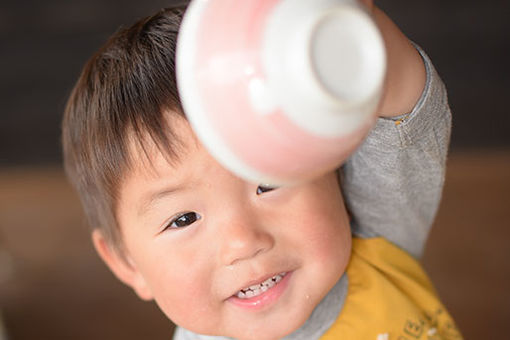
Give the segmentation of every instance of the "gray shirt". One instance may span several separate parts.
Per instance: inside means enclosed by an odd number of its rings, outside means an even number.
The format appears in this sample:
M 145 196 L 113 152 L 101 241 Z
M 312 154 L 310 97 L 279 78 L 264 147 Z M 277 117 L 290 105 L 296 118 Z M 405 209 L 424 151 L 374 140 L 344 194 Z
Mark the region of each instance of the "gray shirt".
M 412 112 L 390 119 L 380 118 L 362 145 L 347 161 L 341 169 L 342 189 L 347 207 L 352 215 L 351 226 L 353 234 L 359 237 L 367 238 L 382 236 L 417 258 L 421 257 L 426 239 L 439 205 L 444 181 L 446 156 L 449 143 L 451 126 L 451 114 L 444 85 L 426 54 L 416 45 L 424 61 L 427 75 L 426 84 L 423 92 Z M 315 309 L 303 326 L 285 338 L 287 340 L 311 340 L 320 338 L 336 319 L 342 309 L 348 286 L 348 277 L 344 274 L 338 282 Z M 174 340 L 225 340 L 230 338 L 223 337 L 198 335 L 178 326 L 174 335 Z

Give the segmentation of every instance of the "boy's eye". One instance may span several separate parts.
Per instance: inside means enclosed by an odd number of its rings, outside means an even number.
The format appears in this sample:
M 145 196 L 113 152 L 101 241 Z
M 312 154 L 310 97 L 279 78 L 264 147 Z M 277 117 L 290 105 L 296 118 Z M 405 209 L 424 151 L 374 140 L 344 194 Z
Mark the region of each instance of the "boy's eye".
M 259 195 L 266 192 L 271 191 L 277 188 L 275 187 L 271 187 L 267 185 L 262 185 L 262 184 L 257 187 L 257 192 L 256 190 L 257 195 Z
M 202 217 L 198 214 L 194 212 L 187 212 L 177 216 L 177 217 L 171 220 L 165 229 L 168 228 L 180 228 L 185 227 L 190 225 L 201 218 Z

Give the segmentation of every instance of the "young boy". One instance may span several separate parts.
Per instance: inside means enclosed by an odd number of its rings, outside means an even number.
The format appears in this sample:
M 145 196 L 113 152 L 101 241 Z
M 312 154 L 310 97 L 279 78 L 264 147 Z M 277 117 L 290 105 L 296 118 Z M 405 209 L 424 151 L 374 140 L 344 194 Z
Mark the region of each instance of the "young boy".
M 100 256 L 119 279 L 132 288 L 144 300 L 154 299 L 164 313 L 178 326 L 174 339 L 401 339 L 462 339 L 415 258 L 419 258 L 440 199 L 450 127 L 450 115 L 444 86 L 424 53 L 409 42 L 386 16 L 369 1 L 364 1 L 383 32 L 388 52 L 388 70 L 385 95 L 379 109 L 380 119 L 364 143 L 343 167 L 341 191 L 337 172 L 328 173 L 308 183 L 292 187 L 271 188 L 246 182 L 224 169 L 206 152 L 189 127 L 180 104 L 175 82 L 174 57 L 176 38 L 184 8 L 167 9 L 116 33 L 87 63 L 69 99 L 63 123 L 63 141 L 66 171 L 79 193 L 91 225 L 93 242 Z

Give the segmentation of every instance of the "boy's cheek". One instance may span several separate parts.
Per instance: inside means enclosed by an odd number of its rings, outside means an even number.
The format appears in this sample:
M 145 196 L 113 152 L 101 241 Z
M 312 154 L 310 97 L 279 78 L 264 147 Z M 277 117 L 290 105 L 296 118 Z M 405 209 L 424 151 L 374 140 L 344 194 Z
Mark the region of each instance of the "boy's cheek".
M 348 216 L 342 204 L 340 208 L 336 206 L 344 203 L 339 200 L 335 202 L 324 202 L 324 204 L 319 203 L 315 205 L 310 204 L 305 209 L 305 213 L 295 221 L 295 225 L 298 229 L 294 234 L 296 238 L 296 242 L 300 243 L 298 249 L 304 250 L 308 248 L 308 253 L 313 256 L 316 261 L 320 261 L 328 263 L 333 260 L 348 259 L 350 255 L 351 243 L 352 236 L 350 230 Z
M 167 317 L 176 324 L 199 333 L 208 333 L 215 329 L 218 325 L 219 320 L 217 319 L 218 311 L 210 305 L 206 299 L 200 299 L 200 297 L 177 290 L 176 294 L 172 294 L 174 299 L 163 296 L 155 300 L 157 304 Z
M 160 259 L 156 261 L 161 265 L 152 270 L 148 279 L 156 302 L 162 311 L 175 323 L 190 328 L 207 331 L 213 329 L 218 322 L 216 318 L 218 313 L 210 286 L 211 278 L 207 273 L 194 270 L 188 265 L 180 265 L 167 259 Z
M 351 246 L 351 234 L 343 228 L 339 226 L 334 232 L 328 233 L 319 231 L 311 233 L 308 239 L 310 253 L 313 253 L 313 257 L 316 262 L 323 263 L 345 262 L 341 259 L 349 258 Z

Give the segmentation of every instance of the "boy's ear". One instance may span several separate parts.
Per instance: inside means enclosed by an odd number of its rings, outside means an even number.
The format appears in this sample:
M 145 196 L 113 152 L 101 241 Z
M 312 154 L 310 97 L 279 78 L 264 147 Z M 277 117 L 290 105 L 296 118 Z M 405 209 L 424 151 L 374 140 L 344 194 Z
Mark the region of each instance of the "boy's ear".
M 114 249 L 112 247 L 99 229 L 95 229 L 92 233 L 92 241 L 97 252 L 101 258 L 120 281 L 132 288 L 141 299 L 146 300 L 154 299 L 152 293 L 141 273 L 137 270 L 136 265 L 130 260 L 128 256 L 122 256 Z

